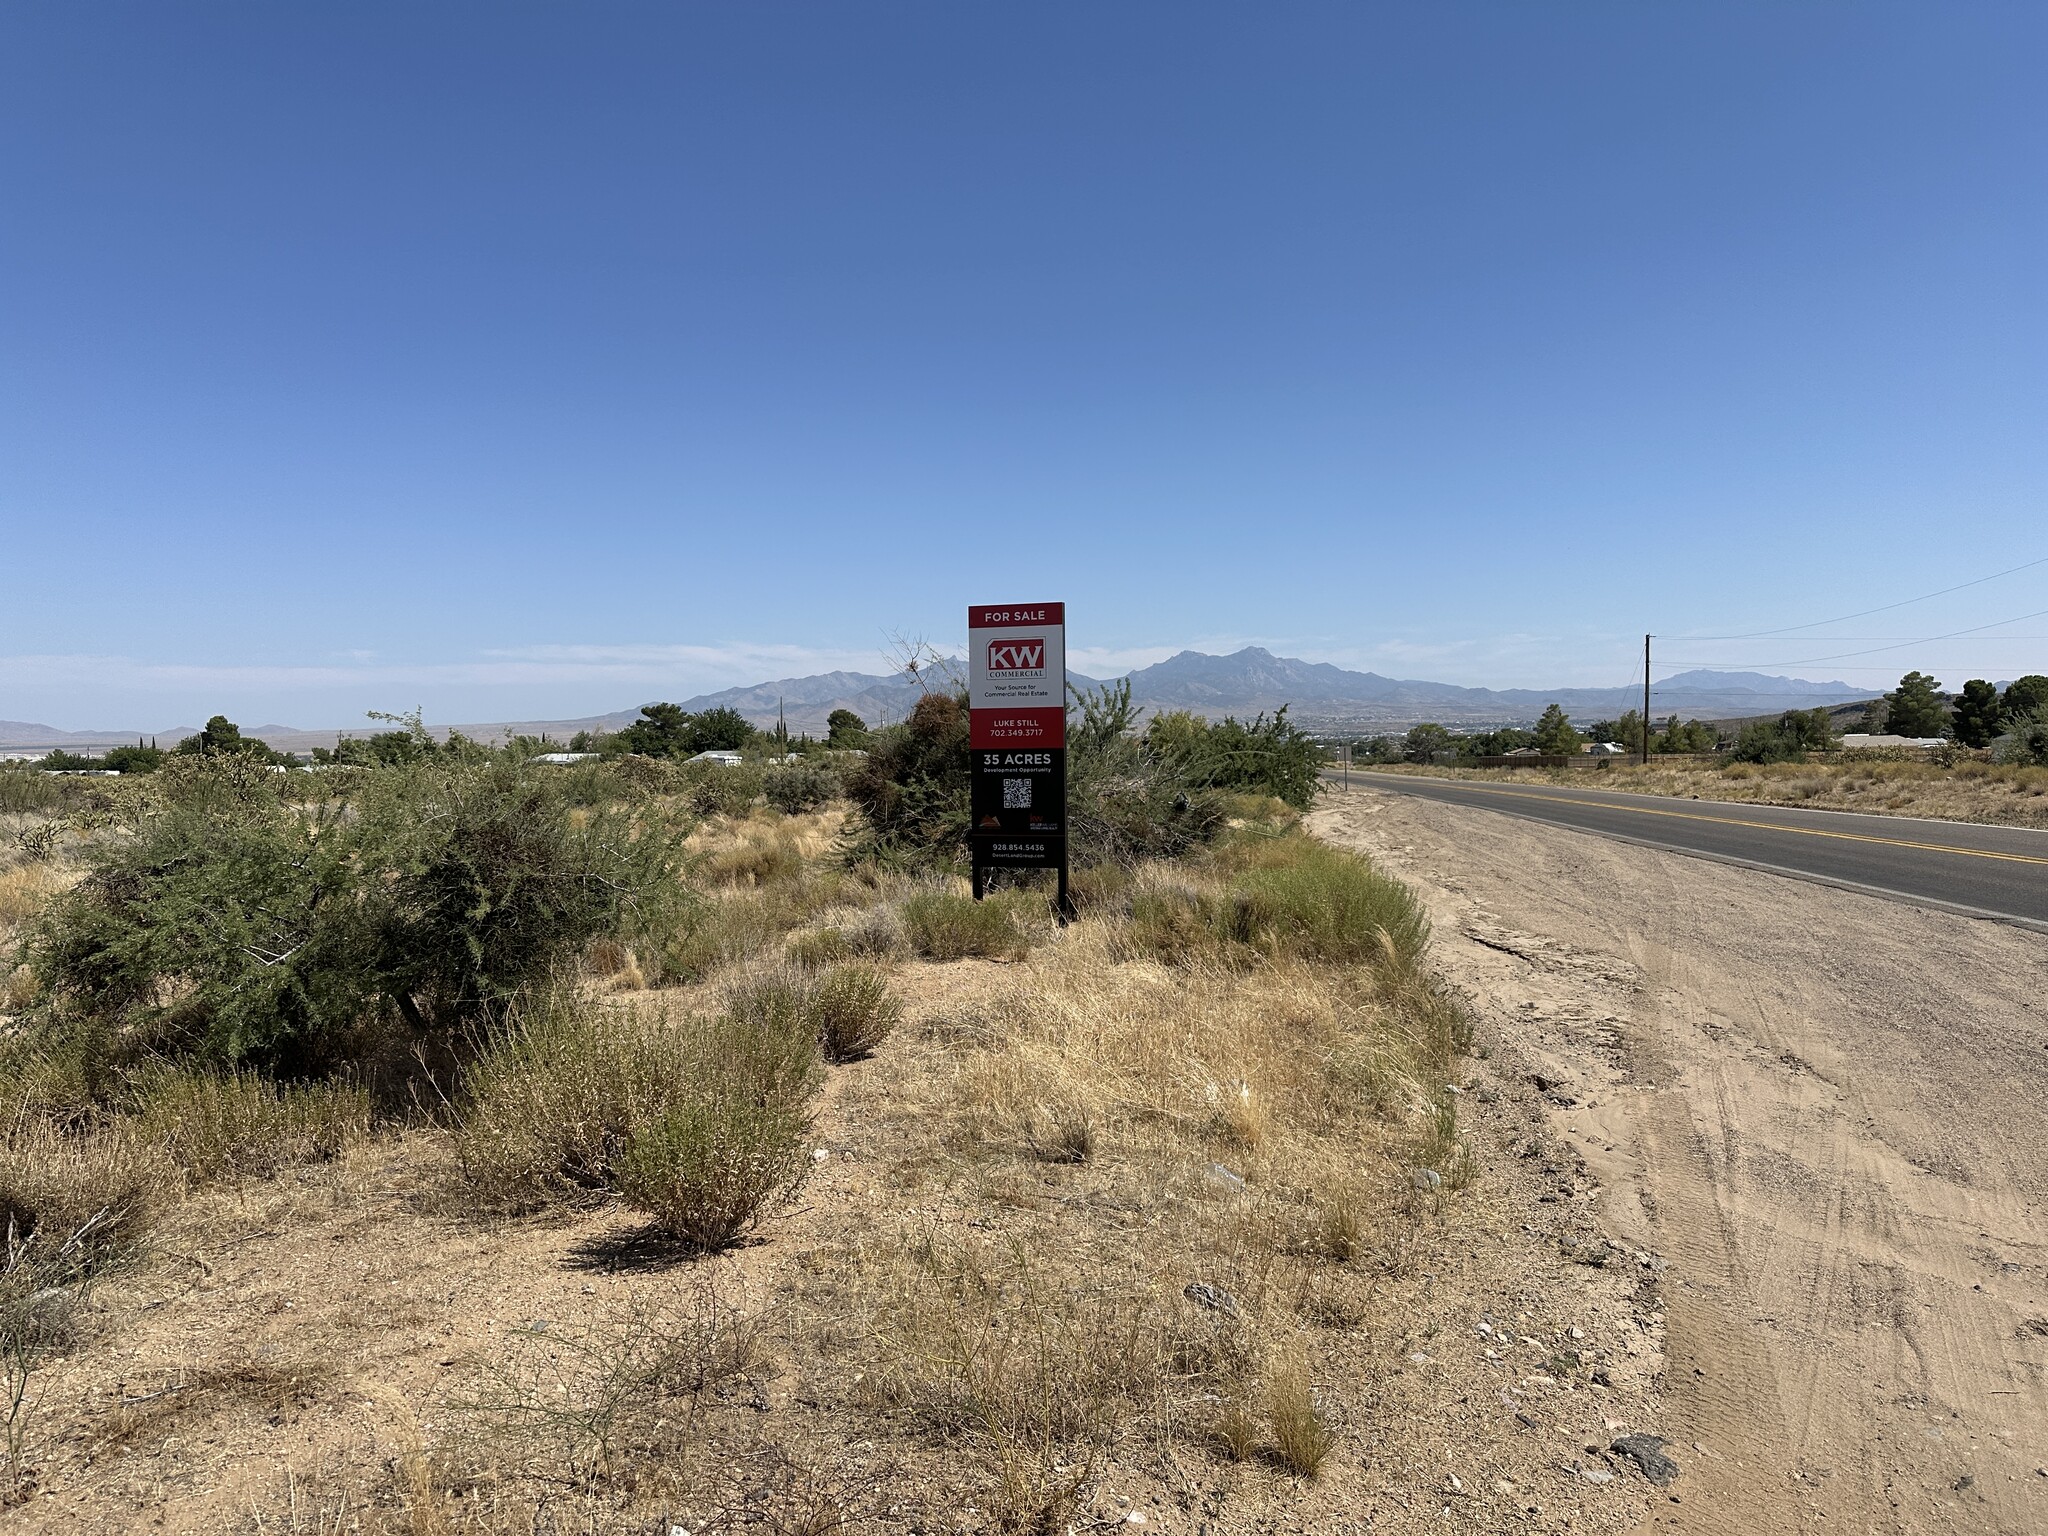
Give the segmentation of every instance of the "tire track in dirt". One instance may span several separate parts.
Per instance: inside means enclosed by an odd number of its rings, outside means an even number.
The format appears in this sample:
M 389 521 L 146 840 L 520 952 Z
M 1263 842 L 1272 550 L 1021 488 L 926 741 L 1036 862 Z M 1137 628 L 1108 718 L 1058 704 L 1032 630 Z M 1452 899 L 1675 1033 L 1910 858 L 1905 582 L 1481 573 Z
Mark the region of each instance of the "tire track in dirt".
M 1374 854 L 1426 893 L 1446 970 L 1474 990 L 1488 1023 L 1574 1087 L 1552 1098 L 1551 1122 L 1606 1184 L 1598 1203 L 1614 1236 L 1668 1260 L 1660 1432 L 1683 1467 L 1677 1501 L 1654 1499 L 1643 1529 L 1662 1532 L 2048 1531 L 2048 1406 L 2048 1024 L 2041 1007 L 2048 943 L 2037 935 L 1437 802 L 1351 791 L 1312 816 L 1318 833 Z

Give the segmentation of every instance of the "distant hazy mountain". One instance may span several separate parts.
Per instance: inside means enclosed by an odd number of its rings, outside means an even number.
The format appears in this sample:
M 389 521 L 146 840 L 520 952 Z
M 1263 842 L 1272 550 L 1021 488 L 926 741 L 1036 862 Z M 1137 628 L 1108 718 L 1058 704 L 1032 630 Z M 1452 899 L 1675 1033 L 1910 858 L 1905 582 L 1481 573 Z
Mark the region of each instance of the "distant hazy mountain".
M 1583 722 L 1641 707 L 1641 686 L 1497 690 L 1391 677 L 1274 655 L 1261 647 L 1248 647 L 1223 657 L 1188 650 L 1129 675 L 1134 701 L 1149 711 L 1185 709 L 1213 717 L 1256 714 L 1290 706 L 1290 718 L 1308 726 L 1395 729 L 1428 719 L 1458 726 L 1532 721 L 1552 701 Z M 921 689 L 901 676 L 840 671 L 723 690 L 680 701 L 690 711 L 730 706 L 761 727 L 775 724 L 779 704 L 790 731 L 823 735 L 831 711 L 848 708 L 872 725 L 900 720 L 914 705 Z M 1757 673 L 1695 670 L 1653 684 L 1652 714 L 1718 719 L 1845 703 L 1870 697 L 1872 692 L 1840 682 L 1816 682 Z M 638 716 L 638 707 L 576 719 L 472 724 L 455 727 L 482 740 L 525 734 L 565 741 L 579 730 L 617 730 Z M 100 748 L 135 740 L 134 732 L 66 732 L 42 725 L 0 721 L 0 749 Z M 340 732 L 268 725 L 243 729 L 289 752 L 331 745 Z M 948 658 L 938 669 L 942 685 L 957 686 L 965 674 L 959 658 Z M 154 733 L 165 747 L 196 730 L 196 726 Z M 1097 679 L 1070 672 L 1075 687 L 1099 686 Z
M 1133 698 L 1156 709 L 1184 708 L 1208 714 L 1258 712 L 1289 704 L 1291 717 L 1305 721 L 1408 725 L 1424 718 L 1453 723 L 1494 723 L 1533 718 L 1554 701 L 1576 718 L 1589 719 L 1641 707 L 1641 687 L 1494 690 L 1386 676 L 1275 656 L 1260 647 L 1248 647 L 1224 657 L 1188 651 L 1130 674 Z M 1690 671 L 1652 684 L 1652 713 L 1708 717 L 1827 705 L 1870 696 L 1842 682 L 1814 682 L 1742 672 Z

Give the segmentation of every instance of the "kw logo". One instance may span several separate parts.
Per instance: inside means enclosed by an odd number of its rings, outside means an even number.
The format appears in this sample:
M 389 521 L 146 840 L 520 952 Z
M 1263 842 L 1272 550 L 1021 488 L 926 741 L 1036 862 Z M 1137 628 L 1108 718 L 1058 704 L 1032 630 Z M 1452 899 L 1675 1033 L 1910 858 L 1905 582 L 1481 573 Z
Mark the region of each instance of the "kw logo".
M 990 641 L 987 648 L 987 671 L 992 672 L 1021 672 L 1042 671 L 1044 667 L 1044 643 L 1042 639 Z

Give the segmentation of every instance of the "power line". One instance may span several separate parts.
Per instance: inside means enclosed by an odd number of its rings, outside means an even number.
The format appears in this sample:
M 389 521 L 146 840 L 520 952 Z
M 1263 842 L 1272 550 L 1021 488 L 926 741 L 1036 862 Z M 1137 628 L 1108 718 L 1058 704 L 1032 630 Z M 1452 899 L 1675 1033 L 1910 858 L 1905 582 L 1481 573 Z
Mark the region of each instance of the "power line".
M 1807 665 L 1904 649 L 1960 636 L 1976 634 L 2005 625 L 2048 615 L 2048 608 L 2019 616 L 1934 636 L 1856 651 L 1788 660 L 1742 663 L 1743 669 Z M 1665 664 L 1690 667 L 1724 667 L 1732 664 L 1725 662 L 1680 661 Z
M 1736 640 L 1780 635 L 1894 610 L 1989 582 L 2048 563 L 2048 555 L 2009 569 L 1920 596 L 1829 619 L 1775 629 L 1734 635 L 1683 637 L 1689 640 L 1714 641 Z M 1769 663 L 1775 665 L 1793 663 Z

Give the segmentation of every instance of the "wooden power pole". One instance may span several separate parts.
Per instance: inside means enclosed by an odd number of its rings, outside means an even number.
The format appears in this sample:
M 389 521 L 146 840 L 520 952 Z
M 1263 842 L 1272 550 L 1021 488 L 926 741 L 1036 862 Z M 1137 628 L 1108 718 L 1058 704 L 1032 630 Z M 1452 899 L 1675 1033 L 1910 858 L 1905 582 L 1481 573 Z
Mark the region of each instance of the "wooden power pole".
M 1644 672 L 1641 753 L 1641 764 L 1647 768 L 1650 752 L 1651 641 L 1652 636 L 1646 633 L 1644 645 Z

